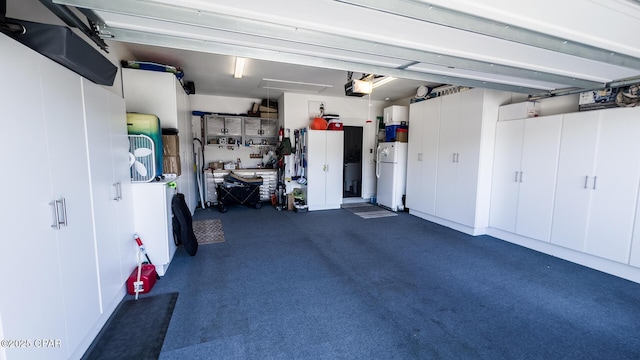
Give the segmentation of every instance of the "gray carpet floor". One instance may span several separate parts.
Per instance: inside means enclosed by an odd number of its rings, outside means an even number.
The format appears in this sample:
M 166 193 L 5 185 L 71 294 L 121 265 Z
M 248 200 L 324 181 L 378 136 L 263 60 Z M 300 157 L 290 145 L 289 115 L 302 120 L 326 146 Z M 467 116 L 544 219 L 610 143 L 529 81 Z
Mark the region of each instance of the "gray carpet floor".
M 156 285 L 151 293 L 180 292 L 159 359 L 629 359 L 640 359 L 640 285 L 486 236 L 472 237 L 403 213 L 397 216 L 375 219 L 363 219 L 344 209 L 305 213 L 279 212 L 268 206 L 258 210 L 242 206 L 235 206 L 223 215 L 215 208 L 197 211 L 193 220 L 209 218 L 222 219 L 226 242 L 201 247 L 194 258 L 179 248 L 167 273 Z

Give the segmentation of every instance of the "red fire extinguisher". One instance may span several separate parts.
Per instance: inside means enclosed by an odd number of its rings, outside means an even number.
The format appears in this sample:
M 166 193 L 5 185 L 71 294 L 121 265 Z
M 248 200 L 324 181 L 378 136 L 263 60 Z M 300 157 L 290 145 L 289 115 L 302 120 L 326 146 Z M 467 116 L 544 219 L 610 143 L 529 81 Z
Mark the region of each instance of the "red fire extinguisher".
M 283 141 L 284 133 L 284 128 L 282 127 L 280 127 L 278 134 L 278 141 L 281 142 Z

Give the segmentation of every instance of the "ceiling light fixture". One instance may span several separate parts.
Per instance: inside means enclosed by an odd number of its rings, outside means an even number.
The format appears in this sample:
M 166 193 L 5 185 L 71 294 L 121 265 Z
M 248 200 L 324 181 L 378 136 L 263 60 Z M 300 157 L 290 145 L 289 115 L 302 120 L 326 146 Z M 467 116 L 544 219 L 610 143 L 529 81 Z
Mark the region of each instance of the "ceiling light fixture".
M 384 85 L 396 79 L 396 78 L 388 76 L 387 77 L 383 77 L 383 78 L 379 80 L 374 82 L 372 86 L 372 89 L 374 89 Z
M 235 65 L 234 78 L 242 78 L 246 59 L 241 57 L 236 57 Z

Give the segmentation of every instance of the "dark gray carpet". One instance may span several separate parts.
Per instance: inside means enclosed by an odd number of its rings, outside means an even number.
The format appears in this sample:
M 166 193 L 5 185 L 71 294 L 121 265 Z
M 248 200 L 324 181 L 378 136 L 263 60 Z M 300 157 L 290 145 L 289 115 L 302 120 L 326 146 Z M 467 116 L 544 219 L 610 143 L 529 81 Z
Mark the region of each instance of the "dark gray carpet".
M 221 218 L 225 229 L 226 242 L 203 247 L 196 257 L 190 257 L 180 247 L 165 277 L 155 285 L 154 291 L 181 293 L 161 353 L 160 359 L 546 359 L 640 359 L 640 285 L 486 236 L 472 237 L 403 213 L 374 221 L 353 216 L 345 209 L 304 213 L 277 211 L 268 206 L 260 210 L 238 207 L 232 212 L 221 214 L 216 210 L 198 210 L 193 219 Z
M 148 295 L 137 300 L 129 299 L 122 302 L 110 318 L 82 358 L 86 360 L 124 360 L 128 359 L 135 360 L 145 360 L 158 359 L 169 323 L 178 297 L 178 292 L 158 295 Z

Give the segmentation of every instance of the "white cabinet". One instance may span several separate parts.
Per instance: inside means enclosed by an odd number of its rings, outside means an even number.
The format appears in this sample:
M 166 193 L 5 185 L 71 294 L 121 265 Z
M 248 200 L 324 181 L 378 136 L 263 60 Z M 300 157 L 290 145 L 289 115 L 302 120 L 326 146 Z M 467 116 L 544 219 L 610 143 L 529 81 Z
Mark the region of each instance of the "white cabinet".
M 307 204 L 310 210 L 339 209 L 342 203 L 343 191 L 342 185 L 343 181 L 343 152 L 344 136 L 343 131 L 319 130 L 306 130 L 307 138 L 307 153 L 305 154 L 307 158 Z
M 176 190 L 167 185 L 170 181 L 165 181 L 145 183 L 132 183 L 133 206 L 135 230 L 144 244 L 147 252 L 159 275 L 163 276 L 167 270 L 174 255 L 176 250 L 173 233 L 171 203 Z
M 112 93 L 83 79 L 83 93 L 85 101 L 85 121 L 90 167 L 92 195 L 94 203 L 95 232 L 100 281 L 101 306 L 107 306 L 117 297 L 131 271 L 136 265 L 137 246 L 133 239 L 133 217 L 130 176 L 128 162 L 129 143 L 127 137 L 126 115 L 124 100 Z
M 497 121 L 498 106 L 510 100 L 510 93 L 488 90 L 474 89 L 442 97 L 441 102 L 439 135 L 436 173 L 429 176 L 436 176 L 435 216 L 462 226 L 461 230 L 473 233 L 488 226 L 492 163 L 495 133 L 495 125 Z
M 180 155 L 182 174 L 176 180 L 178 191 L 185 195 L 185 200 L 192 214 L 197 204 L 196 183 L 194 168 L 194 155 L 192 149 L 193 133 L 192 129 L 190 104 L 188 96 L 173 74 L 160 72 L 124 68 L 122 72 L 123 80 L 123 88 L 127 112 L 135 112 L 153 114 L 159 117 L 163 129 L 169 128 L 178 129 Z
M 497 127 L 491 199 L 490 226 L 496 228 L 539 240 L 550 241 L 551 225 L 562 121 L 562 115 L 497 122 Z
M 609 109 L 564 115 L 562 136 L 551 239 L 552 243 L 623 263 L 627 263 L 629 259 L 640 175 L 640 122 L 637 121 L 638 109 Z
M 96 204 L 92 205 L 92 183 L 90 175 L 83 109 L 90 105 L 84 103 L 81 77 L 1 34 L 0 45 L 5 54 L 0 59 L 0 67 L 13 70 L 5 74 L 5 80 L 12 87 L 0 87 L 0 102 L 5 116 L 4 129 L 8 134 L 0 145 L 1 156 L 0 165 L 6 172 L 17 176 L 6 196 L 7 206 L 1 207 L 0 214 L 4 224 L 3 249 L 0 253 L 0 273 L 7 274 L 2 281 L 3 294 L 0 298 L 0 328 L 4 339 L 60 339 L 60 348 L 0 348 L 0 357 L 10 359 L 32 359 L 37 358 L 56 359 L 79 358 L 109 313 L 102 313 L 98 283 L 100 279 L 97 266 L 93 215 Z
M 394 124 L 400 124 L 401 122 L 405 122 L 409 121 L 409 109 L 405 106 L 393 105 L 383 109 L 383 117 L 384 123 L 389 125 Z
M 441 97 L 411 104 L 409 114 L 411 127 L 409 132 L 408 151 L 406 203 L 411 212 L 420 212 L 431 215 L 435 214 L 436 181 L 438 146 L 438 132 L 440 121 Z

